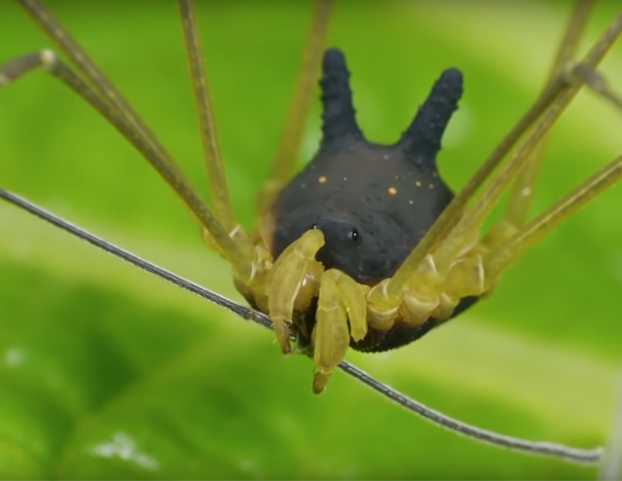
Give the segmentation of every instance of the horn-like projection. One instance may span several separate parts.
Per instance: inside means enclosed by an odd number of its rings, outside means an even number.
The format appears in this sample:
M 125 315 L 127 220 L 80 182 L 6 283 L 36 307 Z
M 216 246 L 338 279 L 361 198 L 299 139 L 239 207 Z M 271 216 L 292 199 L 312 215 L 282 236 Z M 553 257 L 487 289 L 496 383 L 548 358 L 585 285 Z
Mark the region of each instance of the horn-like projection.
M 323 76 L 320 82 L 322 91 L 323 113 L 323 132 L 322 147 L 328 146 L 336 142 L 340 142 L 346 138 L 362 138 L 362 134 L 356 122 L 355 113 L 352 100 L 352 93 L 349 83 L 350 74 L 347 68 L 343 53 L 337 49 L 330 49 L 325 52 L 323 63 Z
M 453 113 L 457 108 L 457 104 L 463 94 L 463 75 L 458 69 L 449 69 L 444 71 L 440 78 L 435 84 L 429 96 L 419 110 L 413 122 L 404 133 L 397 146 L 402 148 L 406 154 L 422 167 L 436 169 L 436 156 L 441 147 L 441 140 L 444 132 Z

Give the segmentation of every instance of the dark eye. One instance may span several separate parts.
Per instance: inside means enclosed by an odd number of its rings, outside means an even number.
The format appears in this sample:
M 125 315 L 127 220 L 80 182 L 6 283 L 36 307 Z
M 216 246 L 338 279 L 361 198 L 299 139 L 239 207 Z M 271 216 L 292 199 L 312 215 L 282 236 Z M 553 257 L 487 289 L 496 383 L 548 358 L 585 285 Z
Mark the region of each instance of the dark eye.
M 360 237 L 360 235 L 357 229 L 352 229 L 352 231 L 350 233 L 350 238 L 354 241 L 358 241 Z

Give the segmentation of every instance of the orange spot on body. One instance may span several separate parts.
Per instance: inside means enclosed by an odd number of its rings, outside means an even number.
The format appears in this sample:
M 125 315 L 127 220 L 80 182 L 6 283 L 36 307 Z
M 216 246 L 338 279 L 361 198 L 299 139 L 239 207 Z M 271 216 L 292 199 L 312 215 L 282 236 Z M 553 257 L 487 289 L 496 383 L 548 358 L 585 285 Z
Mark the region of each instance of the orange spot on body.
M 390 187 L 388 190 L 389 194 L 392 195 L 396 195 L 398 192 L 396 188 L 394 187 Z
M 318 178 L 318 182 L 321 184 L 323 184 L 327 182 L 327 177 L 325 176 L 321 176 Z

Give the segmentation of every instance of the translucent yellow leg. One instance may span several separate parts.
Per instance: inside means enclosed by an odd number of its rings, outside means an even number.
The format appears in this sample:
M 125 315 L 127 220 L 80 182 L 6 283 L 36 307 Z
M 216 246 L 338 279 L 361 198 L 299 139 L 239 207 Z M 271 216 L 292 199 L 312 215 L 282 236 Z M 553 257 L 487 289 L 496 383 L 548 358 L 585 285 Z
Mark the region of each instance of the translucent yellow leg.
M 342 272 L 335 269 L 331 269 L 323 273 L 321 280 L 316 321 L 316 325 L 313 332 L 313 337 L 315 373 L 313 384 L 313 390 L 316 394 L 323 391 L 334 369 L 344 358 L 350 343 L 350 337 L 356 341 L 363 339 L 367 333 L 365 293 L 366 287 L 358 284 L 351 278 Z
M 545 139 L 536 148 L 519 178 L 509 203 L 509 207 L 506 217 L 487 234 L 485 241 L 486 247 L 495 248 L 502 245 L 523 226 L 526 221 L 539 171 L 542 161 Z M 584 63 L 577 63 L 569 73 L 573 77 L 578 79 L 593 91 L 614 105 L 618 110 L 622 111 L 622 98 L 612 90 L 605 78 L 598 72 L 591 67 Z
M 571 74 L 576 77 L 580 78 L 590 89 L 612 103 L 617 109 L 622 110 L 622 97 L 612 90 L 604 76 L 589 66 L 583 63 L 578 63 L 572 70 Z
M 262 275 L 257 271 L 260 267 L 252 241 L 244 229 L 236 221 L 231 202 L 225 173 L 211 97 L 204 61 L 196 14 L 192 0 L 178 0 L 178 4 L 184 37 L 199 122 L 211 196 L 216 217 L 240 250 L 244 261 L 254 263 L 250 276 Z M 209 230 L 202 228 L 202 235 L 208 246 L 222 253 Z M 249 285 L 249 279 L 242 278 L 238 274 L 237 278 L 244 284 Z
M 146 137 L 143 131 L 137 129 L 117 106 L 110 103 L 98 94 L 69 67 L 58 58 L 54 52 L 47 50 L 17 58 L 0 67 L 0 89 L 36 68 L 41 68 L 60 80 L 86 101 L 114 126 L 143 156 L 156 170 L 175 192 L 197 221 L 210 235 L 215 247 L 232 265 L 236 277 L 246 283 L 253 277 L 254 269 L 251 259 L 233 240 L 178 167 L 166 152 L 159 149 Z
M 311 30 L 308 37 L 301 67 L 298 76 L 276 156 L 274 161 L 269 179 L 259 193 L 257 203 L 257 210 L 260 215 L 271 205 L 278 194 L 291 178 L 294 172 L 302 141 L 305 126 L 309 116 L 319 73 L 322 55 L 325 47 L 329 24 L 334 0 L 316 0 Z
M 527 219 L 533 200 L 536 186 L 544 159 L 548 138 L 548 134 L 534 149 L 528 161 L 517 179 L 510 195 L 505 221 L 516 227 L 522 227 Z M 564 70 L 574 58 L 579 43 L 593 7 L 596 0 L 577 0 L 571 19 L 557 53 L 546 88 L 550 88 L 559 77 L 564 74 Z
M 16 59 L 0 69 L 0 86 L 8 84 L 35 68 L 41 67 L 61 81 L 90 104 L 116 128 L 146 159 L 172 188 L 197 221 L 209 234 L 209 238 L 214 241 L 218 251 L 232 264 L 236 277 L 244 283 L 250 283 L 255 272 L 252 259 L 246 247 L 232 240 L 229 234 L 184 175 L 169 154 L 151 131 L 99 68 L 59 22 L 37 0 L 16 0 L 37 22 L 46 33 L 70 59 L 79 71 L 86 79 L 87 83 L 52 52 L 48 50 Z
M 580 80 L 572 85 L 565 85 L 558 81 L 551 87 L 545 90 L 539 99 L 464 188 L 453 200 L 400 267 L 393 277 L 380 283 L 371 290 L 367 296 L 368 306 L 373 315 L 378 316 L 395 312 L 402 301 L 405 287 L 411 278 L 416 275 L 427 255 L 443 240 L 434 257 L 439 273 L 446 275 L 455 257 L 472 238 L 482 221 L 494 206 L 511 181 L 515 178 L 528 160 L 531 152 L 549 130 L 562 112 L 583 85 Z M 584 63 L 592 68 L 596 67 L 617 39 L 622 31 L 622 12 L 616 18 L 586 56 Z M 472 208 L 465 212 L 467 203 L 515 143 L 537 118 L 538 120 L 530 134 L 505 167 L 488 187 Z
M 314 289 L 307 290 L 305 299 L 299 299 L 299 294 L 310 268 L 310 263 L 316 263 L 315 256 L 318 251 L 324 244 L 324 236 L 320 230 L 314 229 L 308 231 L 296 241 L 286 248 L 277 260 L 268 275 L 266 293 L 268 297 L 268 311 L 272 320 L 277 339 L 284 354 L 291 353 L 289 324 L 291 325 L 296 303 L 302 310 L 310 304 Z
M 413 276 L 405 286 L 403 302 L 404 309 L 403 312 L 406 323 L 410 326 L 419 326 L 424 324 L 435 310 L 439 307 L 440 300 L 443 288 L 442 283 L 442 279 L 438 274 L 432 255 L 427 255 L 415 276 Z M 378 326 L 371 322 L 369 323 L 380 329 L 387 330 L 392 327 L 393 323 L 387 323 L 383 326 Z
M 545 136 L 583 85 L 582 81 L 578 80 L 575 84 L 567 88 L 551 106 L 536 124 L 533 129 L 504 167 L 489 185 L 475 203 L 472 208 L 468 210 L 434 255 L 437 268 L 441 274 L 446 273 L 458 253 L 471 238 L 474 232 L 478 230 L 481 223 L 494 207 L 508 186 L 524 166 L 534 148 Z M 604 34 L 586 56 L 584 63 L 593 68 L 603 59 L 606 53 L 616 41 L 622 31 L 622 12 L 617 17 Z
M 190 0 L 178 0 L 178 3 L 186 47 L 197 111 L 198 115 L 211 195 L 216 216 L 226 230 L 230 233 L 237 225 L 233 211 L 227 185 L 211 98 L 198 28 L 196 15 L 193 4 Z
M 396 311 L 402 300 L 404 286 L 418 270 L 426 257 L 436 248 L 438 244 L 455 225 L 462 216 L 468 203 L 517 142 L 550 105 L 561 96 L 565 90 L 562 85 L 557 84 L 543 93 L 496 148 L 464 188 L 460 191 L 435 222 L 391 279 L 387 279 L 371 289 L 367 297 L 368 305 L 381 322 L 385 312 L 390 316 Z
M 554 229 L 602 192 L 622 179 L 622 156 L 621 156 L 562 199 L 527 225 L 516 234 L 504 245 L 494 250 L 484 258 L 484 268 L 486 272 L 486 284 L 491 285 L 495 282 L 500 274 L 511 265 L 520 259 L 523 254 L 546 235 Z

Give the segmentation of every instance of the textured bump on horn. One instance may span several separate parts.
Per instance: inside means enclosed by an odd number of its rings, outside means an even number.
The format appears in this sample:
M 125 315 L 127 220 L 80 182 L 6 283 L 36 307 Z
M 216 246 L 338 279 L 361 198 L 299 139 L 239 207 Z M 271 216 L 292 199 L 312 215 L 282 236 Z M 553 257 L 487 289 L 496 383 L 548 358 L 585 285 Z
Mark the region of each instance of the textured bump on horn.
M 323 132 L 322 147 L 333 146 L 338 147 L 339 143 L 344 141 L 363 137 L 356 121 L 352 98 L 352 93 L 349 83 L 350 74 L 346 64 L 344 55 L 339 49 L 328 49 L 325 54 L 323 60 L 323 76 L 320 82 L 322 91 L 323 115 Z
M 441 147 L 441 139 L 452 115 L 455 111 L 463 92 L 463 76 L 459 70 L 453 68 L 444 71 L 433 87 L 431 93 L 421 107 L 412 123 L 402 136 L 397 145 L 404 150 L 407 155 L 412 158 L 416 164 L 425 169 L 436 169 L 436 156 Z

